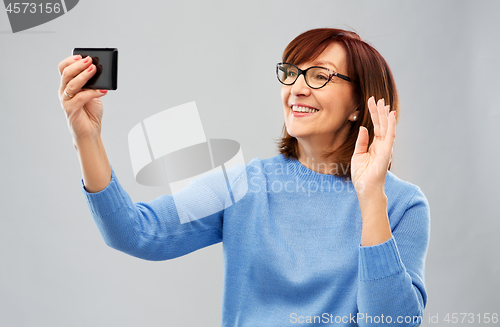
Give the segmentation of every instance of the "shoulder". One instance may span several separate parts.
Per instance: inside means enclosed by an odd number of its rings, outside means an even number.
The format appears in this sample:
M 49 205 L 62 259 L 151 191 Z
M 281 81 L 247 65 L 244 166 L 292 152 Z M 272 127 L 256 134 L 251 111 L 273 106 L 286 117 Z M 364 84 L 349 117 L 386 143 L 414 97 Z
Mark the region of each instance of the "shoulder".
M 247 174 L 256 175 L 267 175 L 272 174 L 278 169 L 282 169 L 285 167 L 286 163 L 283 155 L 280 154 L 269 158 L 262 159 L 259 157 L 254 158 L 249 162 L 245 165 L 245 170 Z M 242 167 L 240 167 L 239 172 L 241 175 L 243 172 Z
M 407 181 L 403 180 L 398 177 L 392 172 L 388 171 L 386 176 L 385 189 L 387 196 L 397 197 L 404 199 L 410 199 L 416 197 L 421 197 L 427 201 L 422 191 L 418 186 Z
M 234 182 L 243 178 L 246 177 L 248 178 L 252 176 L 263 176 L 267 168 L 269 170 L 268 166 L 273 165 L 277 159 L 276 156 L 271 158 L 261 159 L 260 157 L 256 157 L 251 160 L 246 164 L 240 163 L 226 166 L 226 171 L 229 182 Z
M 398 177 L 392 172 L 388 171 L 387 174 L 385 186 L 385 190 L 388 202 L 388 210 L 397 216 L 401 216 L 411 211 L 418 211 L 421 218 L 428 221 L 430 217 L 429 208 L 429 203 L 422 190 L 418 186 L 403 180 Z
M 253 185 L 260 185 L 259 188 L 262 188 L 265 183 L 269 180 L 285 174 L 284 169 L 285 171 L 286 162 L 282 155 L 277 155 L 273 157 L 262 159 L 259 157 L 255 157 L 246 164 L 235 165 L 227 169 L 228 180 L 231 185 L 234 183 L 249 183 Z

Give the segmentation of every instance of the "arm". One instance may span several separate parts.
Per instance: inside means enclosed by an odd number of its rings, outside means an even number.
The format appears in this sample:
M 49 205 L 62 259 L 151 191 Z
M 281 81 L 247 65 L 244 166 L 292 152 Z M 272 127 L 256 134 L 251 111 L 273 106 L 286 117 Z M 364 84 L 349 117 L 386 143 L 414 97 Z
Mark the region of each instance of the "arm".
M 169 259 L 221 241 L 222 212 L 213 209 L 208 216 L 206 207 L 212 209 L 221 207 L 220 202 L 225 200 L 224 193 L 220 191 L 220 182 L 207 179 L 196 181 L 178 194 L 180 201 L 174 201 L 174 196 L 164 196 L 148 203 L 133 203 L 116 178 L 109 163 L 100 135 L 103 112 L 102 97 L 107 91 L 82 89 L 83 85 L 96 73 L 91 57 L 83 58 L 77 55 L 64 59 L 58 66 L 61 79 L 59 90 L 59 98 L 66 115 L 67 121 L 79 159 L 83 176 L 82 189 L 97 226 L 107 244 L 114 248 L 138 257 L 151 260 Z M 183 224 L 180 223 L 178 212 L 195 221 Z M 198 199 L 198 203 L 193 203 L 193 199 Z
M 213 179 L 218 174 L 212 174 L 191 182 L 185 189 L 180 192 L 176 193 L 177 198 L 174 202 L 174 195 L 163 195 L 152 201 L 133 203 L 120 184 L 113 170 L 111 181 L 105 189 L 96 193 L 90 193 L 86 191 L 82 181 L 82 190 L 94 220 L 106 244 L 113 248 L 136 257 L 148 260 L 165 260 L 181 256 L 206 246 L 220 242 L 222 238 L 222 230 L 223 210 L 202 218 L 183 224 L 180 221 L 176 204 L 189 202 L 197 204 L 185 207 L 185 212 L 192 217 L 192 211 L 198 206 L 203 205 L 203 201 L 212 203 L 223 200 L 220 195 L 213 192 Z
M 369 137 L 366 127 L 361 127 L 359 133 L 354 152 L 351 162 L 352 166 L 352 180 L 357 192 L 363 223 L 362 227 L 361 246 L 369 246 L 379 244 L 388 240 L 391 238 L 391 231 L 387 214 L 387 199 L 384 190 L 386 176 L 392 153 L 392 150 L 395 138 L 395 129 L 396 123 L 395 112 L 389 112 L 389 106 L 385 106 L 384 99 L 380 99 L 376 105 L 373 96 L 368 101 L 368 105 L 373 123 L 374 127 L 374 138 L 372 143 L 368 149 Z
M 375 326 L 373 319 L 369 321 L 368 316 L 375 317 L 385 317 L 386 321 L 390 319 L 399 326 L 418 326 L 427 300 L 427 294 L 425 289 L 424 278 L 425 259 L 429 240 L 430 217 L 428 203 L 421 191 L 417 188 L 407 204 L 391 211 L 391 222 L 393 222 L 392 237 L 385 242 L 371 246 L 360 246 L 359 267 L 358 312 L 365 317 L 357 321 L 360 326 Z
M 359 258 L 358 321 L 360 326 L 384 325 L 382 318 L 386 315 L 394 323 L 405 326 L 415 326 L 419 324 L 427 298 L 424 285 L 424 262 L 428 244 L 429 218 L 428 204 L 420 190 L 416 190 L 406 206 L 397 206 L 404 209 L 404 212 L 391 212 L 391 222 L 397 221 L 397 225 L 391 228 L 389 221 L 387 199 L 385 195 L 385 182 L 394 144 L 396 123 L 395 112 L 391 112 L 382 99 L 376 104 L 372 96 L 367 102 L 374 127 L 374 140 L 368 149 L 369 137 L 366 127 L 360 129 L 352 160 L 352 178 L 357 192 L 362 218 L 362 229 Z
M 83 179 L 85 189 L 89 192 L 94 193 L 101 191 L 110 183 L 112 174 L 111 169 L 102 140 L 100 136 L 97 136 L 93 138 L 74 140 L 74 144 L 80 163 Z
M 91 57 L 82 58 L 79 54 L 65 59 L 59 63 L 58 67 L 61 78 L 59 89 L 59 96 L 61 105 L 65 112 L 69 129 L 73 139 L 73 143 L 78 155 L 86 188 L 90 192 L 97 192 L 103 189 L 109 184 L 111 177 L 111 170 L 100 135 L 103 112 L 103 108 L 101 97 L 108 93 L 106 90 L 99 90 L 81 89 L 84 85 L 96 72 L 95 65 L 93 65 Z

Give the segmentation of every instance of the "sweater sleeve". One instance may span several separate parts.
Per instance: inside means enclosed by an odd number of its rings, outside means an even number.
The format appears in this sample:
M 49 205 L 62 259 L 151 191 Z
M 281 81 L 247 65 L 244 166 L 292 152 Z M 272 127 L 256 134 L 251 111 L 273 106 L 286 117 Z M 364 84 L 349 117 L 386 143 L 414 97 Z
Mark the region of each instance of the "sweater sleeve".
M 427 295 L 424 283 L 424 277 L 425 259 L 429 242 L 430 216 L 428 202 L 420 189 L 417 186 L 415 191 L 408 203 L 403 209 L 390 213 L 401 217 L 390 217 L 397 223 L 392 229 L 392 237 L 386 242 L 373 246 L 360 247 L 359 258 L 358 318 L 358 326 L 383 326 L 391 323 L 397 326 L 419 326 L 427 300 Z
M 95 193 L 87 192 L 81 180 L 81 188 L 92 216 L 106 244 L 115 249 L 136 257 L 148 260 L 165 260 L 181 256 L 210 245 L 221 242 L 222 236 L 223 209 L 215 212 L 214 208 L 223 207 L 228 197 L 224 192 L 220 192 L 222 185 L 209 182 L 218 175 L 212 174 L 196 180 L 192 180 L 186 188 L 173 195 L 163 195 L 149 202 L 132 202 L 130 197 L 121 186 L 112 167 L 112 178 L 110 184 L 102 191 Z M 199 208 L 209 208 L 213 213 L 207 216 L 199 216 Z M 181 221 L 180 215 L 186 217 L 192 220 Z M 183 202 L 178 198 L 189 200 Z

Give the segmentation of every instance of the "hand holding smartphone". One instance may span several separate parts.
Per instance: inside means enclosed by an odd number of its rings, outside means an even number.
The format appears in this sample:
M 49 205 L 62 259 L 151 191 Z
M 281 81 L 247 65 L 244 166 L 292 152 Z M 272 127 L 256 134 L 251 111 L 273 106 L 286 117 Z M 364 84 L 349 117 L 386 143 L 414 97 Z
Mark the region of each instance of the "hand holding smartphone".
M 86 55 L 92 57 L 92 62 L 96 67 L 96 74 L 81 88 L 84 89 L 117 90 L 118 49 L 114 48 L 75 48 L 73 51 L 73 55 L 81 55 L 83 59 Z

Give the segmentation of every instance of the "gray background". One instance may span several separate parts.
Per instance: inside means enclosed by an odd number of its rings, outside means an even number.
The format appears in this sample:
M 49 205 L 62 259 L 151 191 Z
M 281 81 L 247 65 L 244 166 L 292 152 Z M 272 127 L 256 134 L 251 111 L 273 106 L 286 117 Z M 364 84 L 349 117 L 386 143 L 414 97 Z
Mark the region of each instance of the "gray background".
M 276 155 L 274 140 L 279 136 L 283 121 L 279 84 L 273 70 L 288 42 L 305 30 L 318 27 L 352 28 L 381 52 L 393 70 L 401 96 L 402 116 L 398 126 L 393 173 L 421 187 L 431 205 L 431 241 L 427 258 L 426 281 L 429 297 L 425 317 L 438 315 L 441 326 L 446 313 L 500 313 L 499 284 L 500 268 L 498 194 L 500 157 L 499 59 L 500 5 L 497 1 L 194 1 L 110 1 L 82 0 L 69 14 L 25 32 L 12 34 L 5 11 L 0 10 L 0 151 L 1 155 L 0 286 L 0 326 L 216 326 L 220 324 L 222 273 L 222 248 L 219 244 L 170 261 L 148 263 L 108 248 L 100 237 L 80 191 L 81 172 L 63 112 L 58 101 L 58 62 L 71 54 L 72 47 L 117 47 L 119 51 L 119 87 L 104 98 L 105 106 L 102 136 L 111 163 L 120 181 L 134 201 L 149 201 L 164 193 L 163 187 L 145 187 L 134 182 L 127 144 L 128 131 L 138 122 L 164 109 L 196 100 L 207 137 L 235 139 L 241 143 L 246 162 L 257 156 L 263 159 Z

